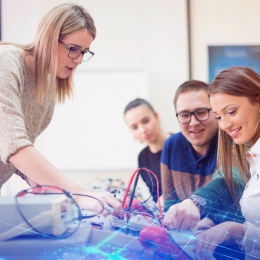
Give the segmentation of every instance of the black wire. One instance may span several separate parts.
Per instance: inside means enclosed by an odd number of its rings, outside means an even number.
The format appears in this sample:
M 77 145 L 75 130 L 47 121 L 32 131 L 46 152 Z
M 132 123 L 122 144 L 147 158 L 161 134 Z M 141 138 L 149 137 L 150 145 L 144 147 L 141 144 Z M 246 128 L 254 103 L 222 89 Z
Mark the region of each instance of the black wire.
M 146 171 L 150 177 L 152 181 L 151 175 L 147 168 L 141 167 L 143 168 L 140 168 L 136 175 L 134 184 L 132 193 L 130 197 L 129 204 L 127 209 L 130 213 L 131 209 L 134 196 L 138 181 L 140 173 L 140 170 L 146 170 Z M 150 195 L 147 199 L 142 202 L 140 202 L 140 203 L 144 209 L 149 215 L 157 220 L 160 225 L 160 221 L 156 218 L 155 217 L 152 211 L 148 210 L 148 209 L 144 204 L 150 199 L 152 195 L 150 193 Z M 133 210 L 137 207 L 136 205 L 136 207 L 131 210 Z
M 152 190 L 150 195 L 148 199 L 150 199 L 150 198 L 154 192 L 154 187 L 153 178 L 151 177 L 154 177 L 155 178 L 155 182 L 156 180 L 156 178 L 152 175 L 147 168 L 143 168 L 147 173 L 149 175 L 151 182 L 152 186 Z M 156 199 L 159 199 L 159 194 L 157 194 L 157 189 L 156 189 L 156 193 L 158 198 Z M 156 182 L 156 188 L 158 184 L 159 185 L 160 184 Z
M 48 235 L 40 231 L 34 226 L 29 222 L 22 212 L 22 211 L 19 204 L 17 200 L 18 196 L 15 196 L 15 198 L 16 206 L 20 214 L 20 215 L 26 224 L 34 231 L 39 234 L 50 237 L 59 238 L 65 238 L 69 237 L 75 233 L 78 229 L 80 225 L 80 218 L 78 224 L 74 231 L 69 233 L 69 228 L 65 230 L 66 231 L 59 235 L 48 234 Z M 71 197 L 69 197 L 75 204 L 77 208 L 79 216 L 81 216 L 81 212 L 79 207 L 75 200 Z M 36 195 L 47 195 L 60 194 L 64 194 L 67 196 L 65 193 L 45 193 L 40 193 Z M 21 192 L 26 192 L 26 190 L 24 190 Z M 31 194 L 30 191 L 29 194 Z
M 132 193 L 130 197 L 129 206 L 128 204 L 128 209 L 130 212 L 132 204 L 134 196 L 138 181 L 140 173 L 138 170 L 136 177 L 135 176 L 135 180 Z
M 101 205 L 101 210 L 97 213 L 91 215 L 83 216 L 81 213 L 80 216 L 81 214 L 81 219 L 79 220 L 84 219 L 85 219 L 89 218 L 94 217 L 102 213 L 105 208 L 104 209 L 104 205 L 102 201 L 97 198 L 93 196 L 83 194 L 79 194 L 73 193 L 73 195 L 78 196 L 84 196 L 90 198 L 92 198 L 98 201 L 102 206 Z
M 102 213 L 104 209 L 104 205 L 102 201 L 101 201 L 97 198 L 89 195 L 81 194 L 72 194 L 69 192 L 58 187 L 54 186 L 39 186 L 41 185 L 34 187 L 29 189 L 18 192 L 16 196 L 15 197 L 16 206 L 20 214 L 20 215 L 24 221 L 31 229 L 39 234 L 45 235 L 43 232 L 39 231 L 36 227 L 32 225 L 24 215 L 20 207 L 18 200 L 18 198 L 23 197 L 20 195 L 19 197 L 19 194 L 24 193 L 28 194 L 41 195 L 54 195 L 63 194 L 67 197 L 71 199 L 71 200 L 75 205 L 77 209 L 78 215 L 77 219 L 79 222 L 77 226 L 73 232 L 69 232 L 69 228 L 66 229 L 66 231 L 59 235 L 46 235 L 48 236 L 48 237 L 61 238 L 66 238 L 74 234 L 78 229 L 80 225 L 80 221 L 83 219 L 91 218 L 96 216 Z M 94 199 L 98 201 L 101 205 L 101 210 L 97 213 L 90 215 L 83 216 L 81 212 L 81 210 L 79 206 L 75 200 L 72 195 L 78 196 L 82 196 Z M 58 189 L 62 192 L 37 193 L 33 193 L 32 190 L 34 189 L 38 189 L 40 188 L 51 188 Z

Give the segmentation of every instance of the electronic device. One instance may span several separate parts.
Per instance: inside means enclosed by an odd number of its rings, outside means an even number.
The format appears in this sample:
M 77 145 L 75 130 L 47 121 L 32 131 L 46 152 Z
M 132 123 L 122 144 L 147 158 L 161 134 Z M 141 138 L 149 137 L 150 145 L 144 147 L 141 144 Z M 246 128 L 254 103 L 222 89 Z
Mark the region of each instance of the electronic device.
M 61 259 L 88 259 L 92 260 L 101 259 L 125 259 L 132 260 L 141 259 L 143 253 L 146 248 L 142 242 L 145 237 L 140 237 L 141 231 L 145 226 L 149 225 L 155 228 L 160 228 L 157 223 L 152 223 L 148 220 L 143 219 L 137 224 L 133 223 L 141 216 L 137 215 L 131 219 L 131 225 L 125 220 L 117 221 L 115 216 L 110 215 L 106 217 L 99 215 L 92 218 L 82 220 L 79 228 L 72 236 L 65 239 L 59 239 L 38 234 L 30 235 L 24 230 L 20 228 L 16 231 L 16 236 L 4 242 L 0 242 L 0 255 L 12 260 L 16 260 L 20 259 L 21 253 L 28 260 L 40 259 L 56 260 Z M 176 230 L 167 233 L 172 236 L 176 244 L 181 244 L 179 245 L 189 256 L 194 256 L 193 250 L 195 246 L 188 244 L 191 240 L 191 231 L 185 231 L 181 232 Z
M 68 227 L 66 222 L 64 220 L 62 213 L 64 205 L 68 199 L 65 195 L 61 194 L 62 195 L 55 195 L 41 196 L 41 198 L 32 196 L 26 197 L 26 201 L 23 201 L 23 204 L 20 205 L 25 212 L 25 216 L 28 222 L 36 227 L 40 231 L 45 234 L 53 235 L 57 236 L 65 232 Z M 0 241 L 3 241 L 19 235 L 35 235 L 36 232 L 25 221 L 18 209 L 16 201 L 14 197 L 6 196 L 0 196 L 0 211 L 5 213 L 0 214 Z
M 100 215 L 91 218 L 81 219 L 80 224 L 71 237 L 61 239 L 57 236 L 64 233 L 73 223 L 70 221 L 65 221 L 63 212 L 66 207 L 69 198 L 63 194 L 57 195 L 40 196 L 23 196 L 27 199 L 17 206 L 15 198 L 0 197 L 0 210 L 9 213 L 0 215 L 0 255 L 10 257 L 16 260 L 21 252 L 15 252 L 11 251 L 3 254 L 5 248 L 19 248 L 24 251 L 23 255 L 27 254 L 25 258 L 34 260 L 35 256 L 40 257 L 44 256 L 44 259 L 64 259 L 65 254 L 70 256 L 70 259 L 76 259 L 74 253 L 74 248 L 77 259 L 109 259 L 111 255 L 125 259 L 131 260 L 142 259 L 143 253 L 147 248 L 152 246 L 157 248 L 162 253 L 167 253 L 170 259 L 181 259 L 180 255 L 185 259 L 194 259 L 194 245 L 188 243 L 194 238 L 189 231 L 180 232 L 176 231 L 167 231 L 163 228 L 161 223 L 162 217 L 162 211 L 147 201 L 141 202 L 135 198 L 135 192 L 139 174 L 138 170 L 133 173 L 130 181 L 122 198 L 122 207 L 124 211 L 123 217 L 118 215 L 111 215 L 104 217 Z M 82 237 L 83 241 L 78 244 L 73 243 L 73 237 L 79 242 L 78 234 L 81 236 L 83 228 L 87 233 Z M 136 174 L 133 191 L 130 193 L 130 186 Z M 35 252 L 30 255 L 30 248 L 35 245 Z M 49 252 L 55 249 L 55 255 Z M 9 220 L 8 215 L 14 216 Z M 23 211 L 25 214 L 21 214 L 21 207 Z M 48 234 L 56 236 L 48 236 Z M 22 243 L 23 247 L 19 247 Z
M 194 238 L 191 231 L 181 231 L 177 230 L 167 231 L 157 223 L 137 215 L 131 217 L 129 221 L 125 219 L 119 219 L 111 215 L 105 218 L 100 216 L 90 219 L 84 220 L 84 225 L 92 224 L 93 228 L 88 241 L 88 244 L 98 246 L 99 250 L 104 250 L 109 253 L 118 254 L 124 259 L 142 259 L 143 254 L 149 243 L 156 249 L 161 248 L 161 253 L 169 255 L 170 259 L 181 259 L 186 260 L 195 259 L 195 253 L 193 252 L 194 244 L 190 243 Z M 171 255 L 166 249 L 164 252 L 163 248 L 169 248 L 171 245 Z M 155 236 L 161 238 L 157 241 L 152 241 Z M 167 246 L 166 243 L 170 243 Z

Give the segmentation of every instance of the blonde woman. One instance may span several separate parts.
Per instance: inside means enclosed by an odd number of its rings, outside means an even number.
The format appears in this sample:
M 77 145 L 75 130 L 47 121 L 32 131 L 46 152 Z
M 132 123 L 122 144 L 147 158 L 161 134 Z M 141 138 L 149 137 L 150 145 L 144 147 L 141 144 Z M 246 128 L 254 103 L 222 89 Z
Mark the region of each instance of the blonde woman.
M 29 184 L 48 185 L 57 186 L 73 193 L 91 194 L 67 178 L 48 161 L 33 145 L 38 135 L 47 127 L 51 120 L 56 102 L 61 102 L 72 95 L 72 79 L 74 70 L 84 61 L 88 61 L 94 54 L 90 49 L 91 44 L 97 34 L 93 19 L 87 11 L 79 5 L 66 3 L 56 6 L 45 15 L 40 22 L 33 42 L 25 45 L 1 42 L 0 47 L 0 153 L 1 158 L 0 165 L 0 188 L 14 172 L 24 177 Z M 116 199 L 107 194 L 98 194 L 93 194 L 103 201 L 106 207 L 118 208 L 120 204 Z M 99 210 L 85 198 L 78 201 L 82 207 Z

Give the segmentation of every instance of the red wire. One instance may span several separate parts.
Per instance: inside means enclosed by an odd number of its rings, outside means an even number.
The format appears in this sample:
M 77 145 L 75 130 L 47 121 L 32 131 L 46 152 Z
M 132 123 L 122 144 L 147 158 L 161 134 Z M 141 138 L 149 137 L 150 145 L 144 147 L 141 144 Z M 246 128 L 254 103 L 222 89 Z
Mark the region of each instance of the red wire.
M 128 183 L 128 185 L 125 191 L 124 198 L 123 196 L 122 203 L 122 207 L 123 209 L 126 201 L 126 198 L 128 194 L 130 188 L 134 178 L 136 174 L 139 170 L 139 168 L 136 170 L 135 170 L 130 179 Z
M 140 169 L 146 170 L 153 175 L 154 175 L 154 176 L 156 180 L 157 186 L 157 192 L 158 202 L 159 206 L 160 218 L 162 218 L 162 209 L 159 197 L 159 181 L 156 175 L 154 174 L 156 173 L 154 173 L 150 170 L 146 168 L 142 168 Z
M 122 207 L 123 209 L 126 202 L 126 198 L 128 194 L 130 188 L 134 178 L 136 174 L 139 170 L 145 170 L 150 173 L 155 177 L 157 185 L 157 194 L 159 207 L 160 217 L 162 220 L 162 209 L 159 197 L 159 181 L 156 175 L 150 170 L 146 168 L 142 167 L 143 168 L 139 168 L 134 171 L 128 183 L 128 185 L 125 191 L 124 198 L 123 196 L 122 203 Z

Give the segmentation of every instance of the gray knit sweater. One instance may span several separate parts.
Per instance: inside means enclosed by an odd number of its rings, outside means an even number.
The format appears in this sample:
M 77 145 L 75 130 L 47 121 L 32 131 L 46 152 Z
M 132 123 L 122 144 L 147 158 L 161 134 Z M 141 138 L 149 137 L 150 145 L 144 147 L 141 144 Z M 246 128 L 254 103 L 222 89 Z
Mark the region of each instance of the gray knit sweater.
M 55 103 L 50 90 L 42 104 L 37 103 L 34 96 L 34 77 L 24 62 L 21 54 L 21 50 L 13 46 L 5 45 L 0 45 L 0 190 L 4 183 L 8 180 L 13 173 L 18 172 L 16 168 L 10 163 L 8 161 L 9 156 L 21 148 L 24 147 L 33 145 L 37 137 L 49 124 L 53 115 Z

